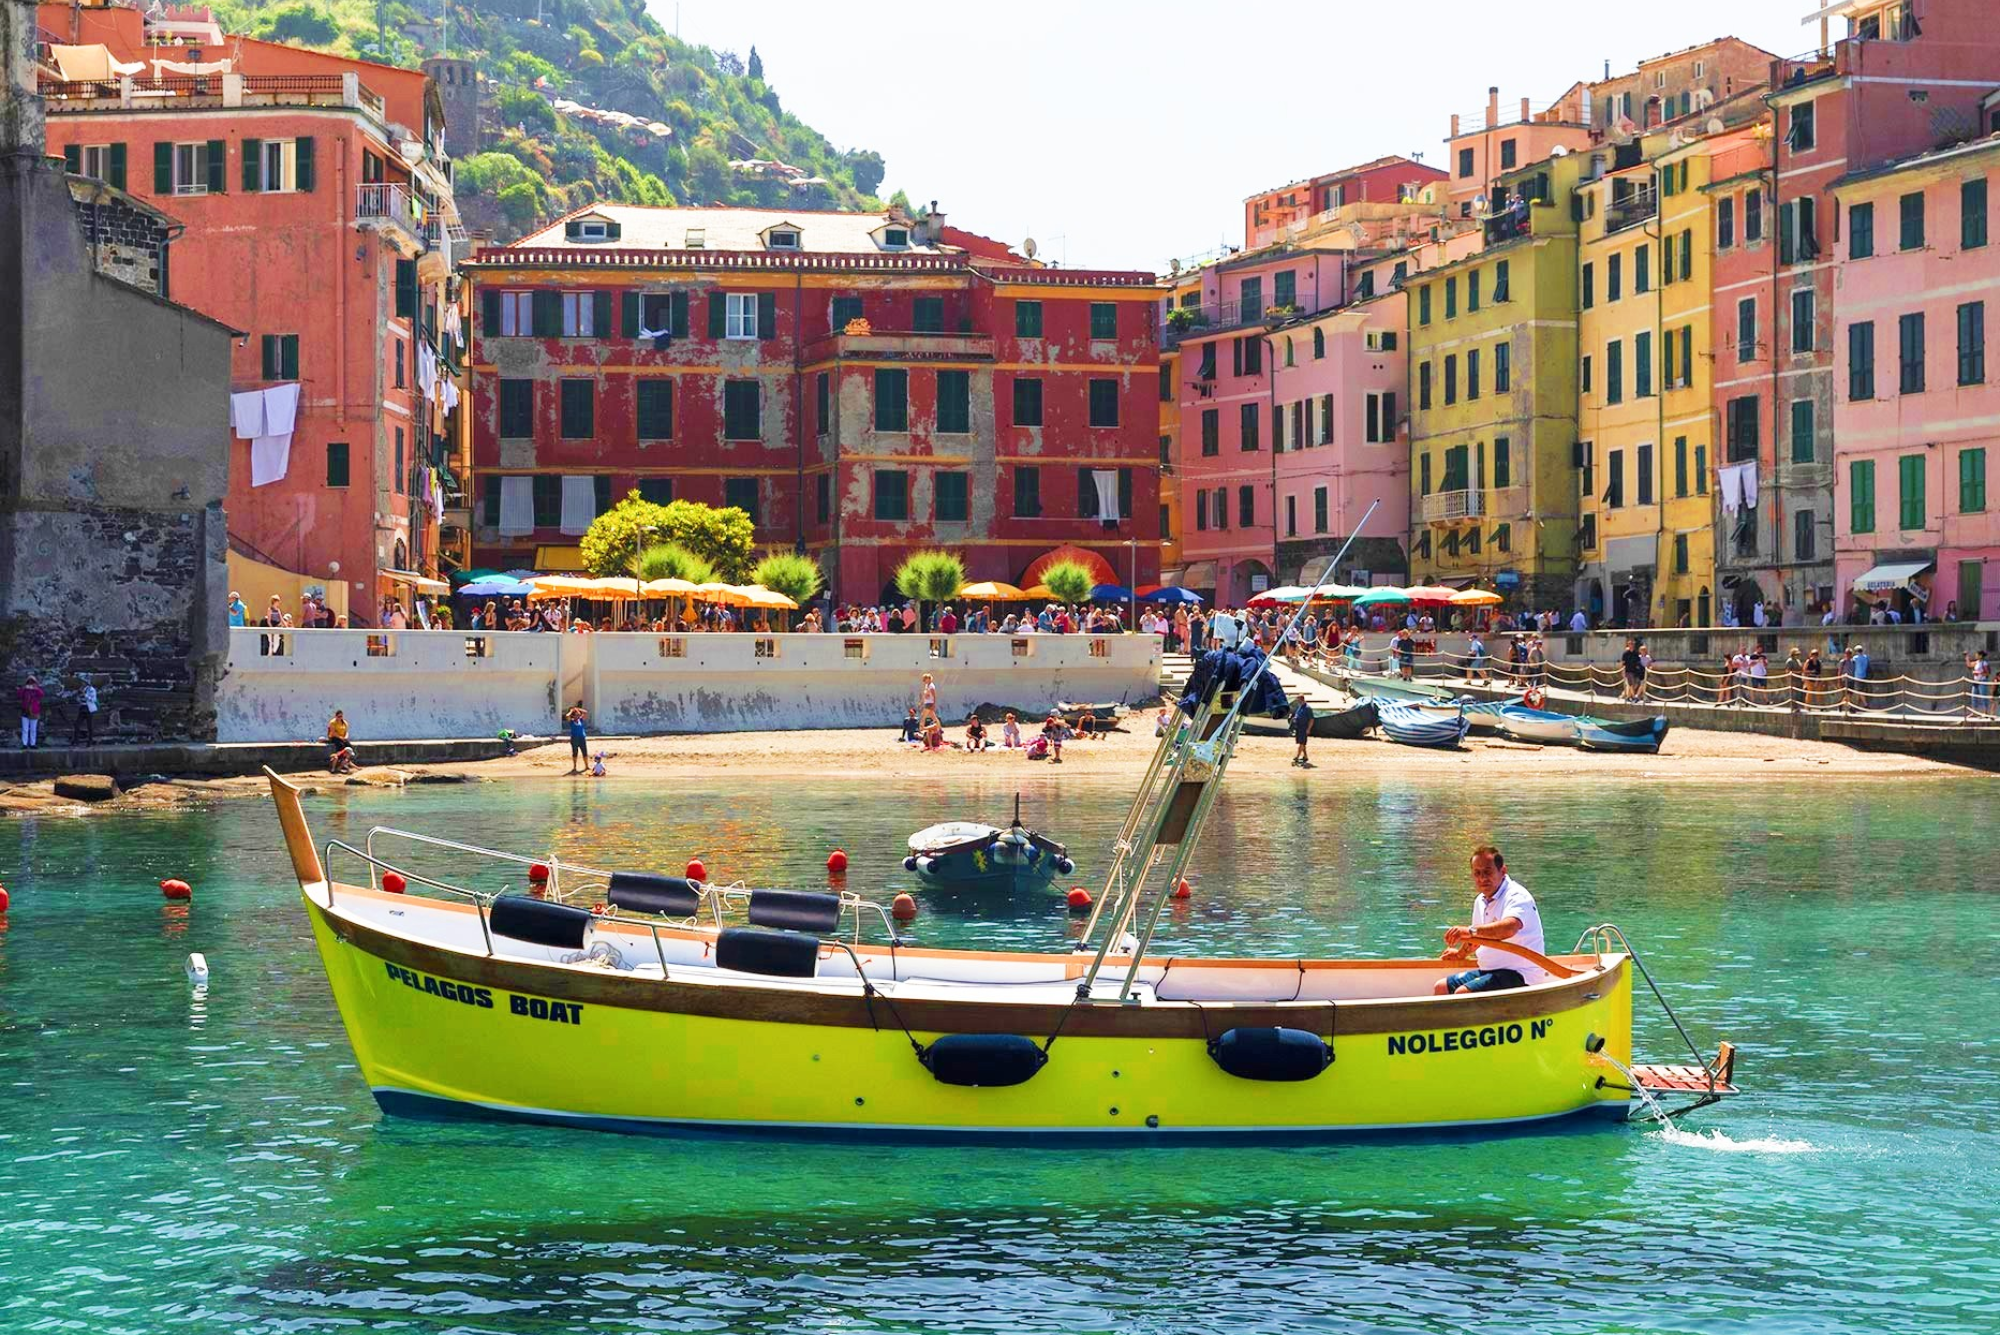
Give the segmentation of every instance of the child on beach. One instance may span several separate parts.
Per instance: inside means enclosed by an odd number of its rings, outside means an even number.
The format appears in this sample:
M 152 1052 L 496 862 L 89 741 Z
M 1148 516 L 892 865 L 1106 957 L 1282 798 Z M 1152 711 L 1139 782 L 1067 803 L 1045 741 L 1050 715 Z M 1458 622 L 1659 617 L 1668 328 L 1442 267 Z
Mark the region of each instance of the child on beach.
M 1049 743 L 1052 764 L 1062 764 L 1062 744 L 1071 734 L 1070 727 L 1059 713 L 1052 712 L 1048 717 L 1041 732 L 1041 737 Z
M 901 727 L 900 741 L 906 743 L 914 743 L 920 740 L 919 732 L 920 730 L 916 707 L 912 706 L 908 710 L 906 717 L 903 721 Z
M 1002 732 L 1002 744 L 1007 749 L 1018 749 L 1023 745 L 1021 733 L 1016 716 L 1013 712 L 1008 712 L 1005 716 Z
M 967 719 L 965 748 L 970 752 L 981 752 L 988 749 L 986 725 L 975 715 Z

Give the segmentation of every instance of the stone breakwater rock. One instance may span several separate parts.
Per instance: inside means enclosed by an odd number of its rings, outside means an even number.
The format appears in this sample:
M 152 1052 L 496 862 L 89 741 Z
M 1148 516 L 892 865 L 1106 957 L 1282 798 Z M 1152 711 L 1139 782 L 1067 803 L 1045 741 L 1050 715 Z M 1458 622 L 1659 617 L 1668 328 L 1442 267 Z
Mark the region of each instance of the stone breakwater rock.
M 104 775 L 68 775 L 54 779 L 53 790 L 59 796 L 93 802 L 107 801 L 116 798 L 118 790 L 114 778 Z

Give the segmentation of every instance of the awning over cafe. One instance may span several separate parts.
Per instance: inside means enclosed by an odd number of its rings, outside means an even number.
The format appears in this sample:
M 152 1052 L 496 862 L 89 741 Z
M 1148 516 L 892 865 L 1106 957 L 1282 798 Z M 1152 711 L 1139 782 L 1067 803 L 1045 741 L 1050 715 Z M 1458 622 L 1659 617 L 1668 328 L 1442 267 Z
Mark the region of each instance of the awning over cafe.
M 1879 593 L 1908 590 L 1916 577 L 1933 570 L 1935 562 L 1906 562 L 1902 563 L 1885 563 L 1872 568 L 1855 579 L 1852 587 L 1856 592 Z

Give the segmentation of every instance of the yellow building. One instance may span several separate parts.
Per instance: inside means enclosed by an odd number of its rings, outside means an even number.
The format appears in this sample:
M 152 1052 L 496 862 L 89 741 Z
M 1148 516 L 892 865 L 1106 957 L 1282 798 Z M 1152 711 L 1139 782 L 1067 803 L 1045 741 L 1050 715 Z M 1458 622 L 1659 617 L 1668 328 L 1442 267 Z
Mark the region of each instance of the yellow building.
M 1475 583 L 1501 592 L 1513 607 L 1566 607 L 1572 595 L 1576 567 L 1577 231 L 1571 208 L 1585 159 L 1571 153 L 1504 174 L 1494 183 L 1483 251 L 1410 281 L 1412 580 L 1418 583 Z

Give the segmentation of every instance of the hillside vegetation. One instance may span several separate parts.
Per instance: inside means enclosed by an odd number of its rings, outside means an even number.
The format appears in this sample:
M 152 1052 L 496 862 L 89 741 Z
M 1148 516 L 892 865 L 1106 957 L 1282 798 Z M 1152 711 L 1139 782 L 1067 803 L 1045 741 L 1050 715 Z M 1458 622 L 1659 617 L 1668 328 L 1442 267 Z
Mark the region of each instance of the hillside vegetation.
M 217 0 L 211 5 L 224 29 L 409 67 L 443 52 L 475 62 L 488 84 L 481 152 L 457 162 L 457 197 L 468 224 L 511 240 L 552 217 L 592 202 L 876 208 L 884 161 L 872 150 L 841 150 L 782 106 L 753 47 L 748 59 L 679 41 L 660 27 L 639 0 L 540 0 L 507 0 L 450 3 L 448 16 L 437 0 Z M 557 98 L 666 125 L 668 135 L 555 110 Z M 793 171 L 732 169 L 733 160 L 783 163 Z

